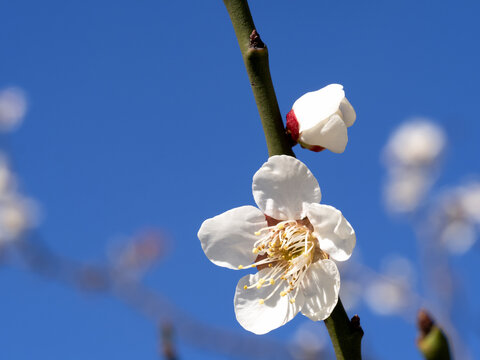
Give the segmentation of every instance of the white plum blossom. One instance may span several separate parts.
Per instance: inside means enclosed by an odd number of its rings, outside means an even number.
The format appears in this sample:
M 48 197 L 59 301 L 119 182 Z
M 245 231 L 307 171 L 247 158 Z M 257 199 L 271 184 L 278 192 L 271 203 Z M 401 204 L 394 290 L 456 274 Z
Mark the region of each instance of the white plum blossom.
M 287 130 L 290 134 L 293 140 L 297 142 L 303 147 L 315 151 L 320 151 L 326 148 L 333 152 L 338 153 L 344 152 L 348 141 L 347 128 L 353 125 L 356 118 L 356 114 L 352 106 L 346 98 L 342 85 L 336 84 L 331 84 L 321 89 L 313 92 L 308 92 L 295 101 L 290 112 L 287 115 Z
M 299 312 L 315 321 L 323 320 L 330 315 L 337 303 L 340 284 L 340 276 L 335 261 L 344 261 L 350 257 L 356 242 L 355 231 L 340 211 L 331 206 L 319 204 L 321 193 L 317 180 L 302 162 L 293 157 L 282 155 L 272 157 L 254 174 L 252 187 L 254 199 L 259 208 L 244 206 L 236 208 L 204 221 L 198 233 L 204 253 L 214 264 L 232 269 L 247 269 L 257 268 L 258 272 L 244 276 L 237 284 L 234 300 L 236 319 L 246 329 L 257 334 L 264 334 L 287 323 Z

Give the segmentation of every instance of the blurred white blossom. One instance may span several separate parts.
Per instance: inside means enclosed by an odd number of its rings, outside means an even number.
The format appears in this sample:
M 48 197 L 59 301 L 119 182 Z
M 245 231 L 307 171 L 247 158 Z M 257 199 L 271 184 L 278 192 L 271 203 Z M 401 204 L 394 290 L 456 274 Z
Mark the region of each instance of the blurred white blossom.
M 317 359 L 323 358 L 321 353 L 325 350 L 327 343 L 327 334 L 324 326 L 321 324 L 313 322 L 303 322 L 297 329 L 293 337 L 292 356 L 296 359 L 302 360 Z
M 479 235 L 480 217 L 480 181 L 473 181 L 450 189 L 445 190 L 438 200 L 431 218 L 431 226 L 435 226 L 440 233 L 439 238 L 441 243 L 447 251 L 453 254 L 460 255 L 466 253 L 474 244 Z
M 387 177 L 384 188 L 384 199 L 388 209 L 394 212 L 401 213 L 412 212 L 416 210 L 435 182 L 437 166 L 445 148 L 446 138 L 444 131 L 437 125 L 427 119 L 416 119 L 403 124 L 393 133 L 383 151 L 383 157 L 387 170 Z
M 408 286 L 409 285 L 401 281 L 394 279 L 387 279 L 377 278 L 366 288 L 365 296 L 365 300 L 371 309 L 375 312 L 382 315 L 393 315 L 402 312 L 409 302 L 408 296 L 408 292 L 405 291 Z
M 390 172 L 384 190 L 384 200 L 389 210 L 400 213 L 409 212 L 414 211 L 431 187 L 433 183 L 433 179 L 424 171 L 398 168 L 393 168 Z
M 30 199 L 25 198 L 17 194 L 13 194 L 11 195 L 2 197 L 0 200 L 0 243 L 7 242 L 17 239 L 26 230 L 36 225 L 38 217 L 37 205 Z
M 414 119 L 403 124 L 397 128 L 390 138 L 385 149 L 385 155 L 389 158 L 386 160 L 401 166 L 415 167 L 428 165 L 438 160 L 442 153 L 446 144 L 446 137 L 444 132 L 439 126 L 427 119 Z
M 25 95 L 23 91 L 18 88 L 12 87 L 0 90 L 0 132 L 7 132 L 16 129 L 21 123 L 25 115 L 27 108 L 27 103 Z
M 460 205 L 465 215 L 466 216 L 473 221 L 480 224 L 480 182 L 473 182 L 463 186 L 459 190 L 459 197 Z
M 24 196 L 18 192 L 16 178 L 9 167 L 7 155 L 0 153 L 0 244 L 10 242 L 20 237 L 24 231 L 34 226 L 38 223 L 39 213 L 37 204 L 32 200 Z
M 366 302 L 373 311 L 382 315 L 390 315 L 403 313 L 412 306 L 414 297 L 413 292 L 413 286 L 415 283 L 415 271 L 412 263 L 407 259 L 398 255 L 386 257 L 382 263 L 382 272 L 377 276 L 372 278 L 365 288 L 364 297 Z
M 0 197 L 16 188 L 16 182 L 15 177 L 11 171 L 9 167 L 8 160 L 5 154 L 0 152 Z
M 358 281 L 350 280 L 346 279 L 342 279 L 342 286 L 340 290 L 340 296 L 342 300 L 343 305 L 347 310 L 351 310 L 355 308 L 358 304 L 361 299 L 361 295 L 364 290 L 362 286 Z
M 118 239 L 109 246 L 107 254 L 112 265 L 117 273 L 129 278 L 137 279 L 144 275 L 164 254 L 166 246 L 166 239 L 164 235 L 158 231 L 154 230 L 149 230 L 139 233 L 132 237 L 123 237 Z
M 470 223 L 463 221 L 458 220 L 447 223 L 442 232 L 441 237 L 441 241 L 444 246 L 450 253 L 457 254 L 464 254 L 472 247 L 475 242 L 477 237 L 474 226 Z

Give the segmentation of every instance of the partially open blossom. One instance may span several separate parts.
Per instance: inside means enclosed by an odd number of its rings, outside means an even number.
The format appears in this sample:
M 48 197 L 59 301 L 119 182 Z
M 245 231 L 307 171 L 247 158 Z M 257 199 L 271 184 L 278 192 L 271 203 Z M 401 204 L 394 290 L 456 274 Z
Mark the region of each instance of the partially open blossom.
M 317 91 L 307 93 L 300 97 L 293 105 L 292 109 L 287 115 L 287 130 L 290 134 L 293 140 L 297 142 L 303 147 L 315 151 L 320 151 L 326 148 L 333 152 L 338 153 L 344 152 L 348 141 L 347 128 L 353 125 L 356 118 L 356 114 L 352 106 L 346 98 L 342 85 L 336 84 L 331 84 Z
M 237 320 L 246 329 L 257 334 L 264 334 L 287 323 L 300 311 L 306 316 L 315 321 L 323 320 L 331 314 L 338 300 L 340 278 L 336 264 L 331 260 L 344 261 L 350 257 L 356 242 L 355 231 L 339 210 L 327 205 L 320 205 L 321 193 L 317 180 L 302 162 L 290 156 L 272 156 L 253 176 L 253 196 L 259 209 L 252 206 L 238 207 L 204 221 L 198 233 L 204 253 L 214 264 L 233 269 L 258 269 L 257 273 L 244 276 L 238 283 L 235 294 L 234 303 Z

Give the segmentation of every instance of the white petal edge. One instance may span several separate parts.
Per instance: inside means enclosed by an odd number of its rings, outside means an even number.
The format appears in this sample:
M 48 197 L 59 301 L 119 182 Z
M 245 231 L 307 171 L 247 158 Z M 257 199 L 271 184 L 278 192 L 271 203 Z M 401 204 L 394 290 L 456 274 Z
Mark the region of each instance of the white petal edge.
M 252 253 L 253 245 L 259 239 L 254 233 L 267 225 L 264 214 L 258 209 L 252 206 L 242 206 L 225 212 L 212 218 L 205 220 L 198 231 L 198 237 L 200 240 L 202 248 L 209 259 L 216 265 L 233 269 L 237 269 L 240 265 L 245 266 L 253 263 L 257 255 Z
M 314 228 L 314 234 L 319 241 L 320 248 L 328 254 L 336 261 L 344 261 L 350 258 L 356 243 L 356 237 L 354 229 L 351 225 L 345 218 L 339 210 L 331 206 L 320 204 L 309 204 L 307 207 L 307 216 Z
M 345 123 L 338 114 L 334 114 L 311 129 L 300 132 L 299 142 L 302 142 L 311 145 L 315 145 L 324 147 L 335 153 L 343 153 L 346 147 L 348 140 L 347 127 Z
M 261 278 L 268 274 L 269 269 L 263 269 L 257 273 L 247 275 L 241 278 L 237 285 L 234 300 L 235 315 L 240 325 L 249 331 L 259 335 L 267 333 L 285 324 L 294 318 L 301 308 L 304 300 L 302 291 L 299 291 L 294 303 L 290 303 L 289 296 L 281 296 L 280 293 L 288 288 L 288 284 L 284 281 L 272 285 L 262 286 L 259 290 L 255 287 L 250 289 L 244 289 L 244 285 L 249 286 L 256 283 Z M 274 294 L 261 305 L 260 299 L 266 299 L 273 289 L 276 289 Z
M 338 296 L 340 288 L 340 276 L 336 264 L 330 260 L 320 260 L 309 267 L 305 276 L 302 286 L 304 294 L 304 303 L 302 307 L 302 314 L 314 321 L 318 321 L 326 319 L 332 312 L 338 301 Z
M 356 113 L 353 107 L 347 99 L 348 98 L 345 98 L 341 101 L 340 106 L 340 110 L 342 114 L 342 118 L 345 123 L 346 126 L 349 127 L 353 125 L 356 119 Z
M 307 130 L 315 126 L 320 122 L 327 119 L 334 114 L 338 113 L 341 102 L 345 97 L 343 86 L 339 84 L 331 84 L 321 89 L 316 91 L 306 93 L 297 100 L 295 102 L 292 107 L 300 126 L 300 132 Z
M 305 205 L 312 203 L 318 203 L 321 199 L 321 191 L 317 181 L 305 164 L 293 157 L 285 155 L 271 156 L 254 175 L 252 187 L 254 199 L 258 206 L 265 214 L 278 220 L 301 219 L 306 216 Z

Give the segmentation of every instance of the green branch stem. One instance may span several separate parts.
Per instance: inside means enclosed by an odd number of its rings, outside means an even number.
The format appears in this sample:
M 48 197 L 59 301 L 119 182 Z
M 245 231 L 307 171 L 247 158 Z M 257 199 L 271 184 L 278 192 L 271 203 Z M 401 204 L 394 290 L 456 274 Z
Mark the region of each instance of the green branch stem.
M 223 0 L 233 25 L 243 58 L 262 123 L 268 148 L 269 156 L 285 154 L 286 155 L 295 156 L 291 148 L 292 145 L 285 131 L 270 73 L 268 58 L 268 49 L 261 40 L 256 30 L 247 0 Z M 339 298 L 338 302 L 329 318 L 325 322 L 338 360 L 361 360 L 361 341 L 363 332 L 357 315 L 350 320 Z
M 263 127 L 267 145 L 269 156 L 284 154 L 294 156 L 289 139 L 286 133 L 278 104 L 269 69 L 268 54 L 268 49 L 261 41 L 255 29 L 254 23 L 246 0 L 223 0 L 230 16 L 241 51 L 247 71 Z
M 324 321 L 334 348 L 337 360 L 361 360 L 361 342 L 364 332 L 360 325 L 360 318 L 356 315 L 350 320 L 339 297 L 336 307 L 328 318 Z

